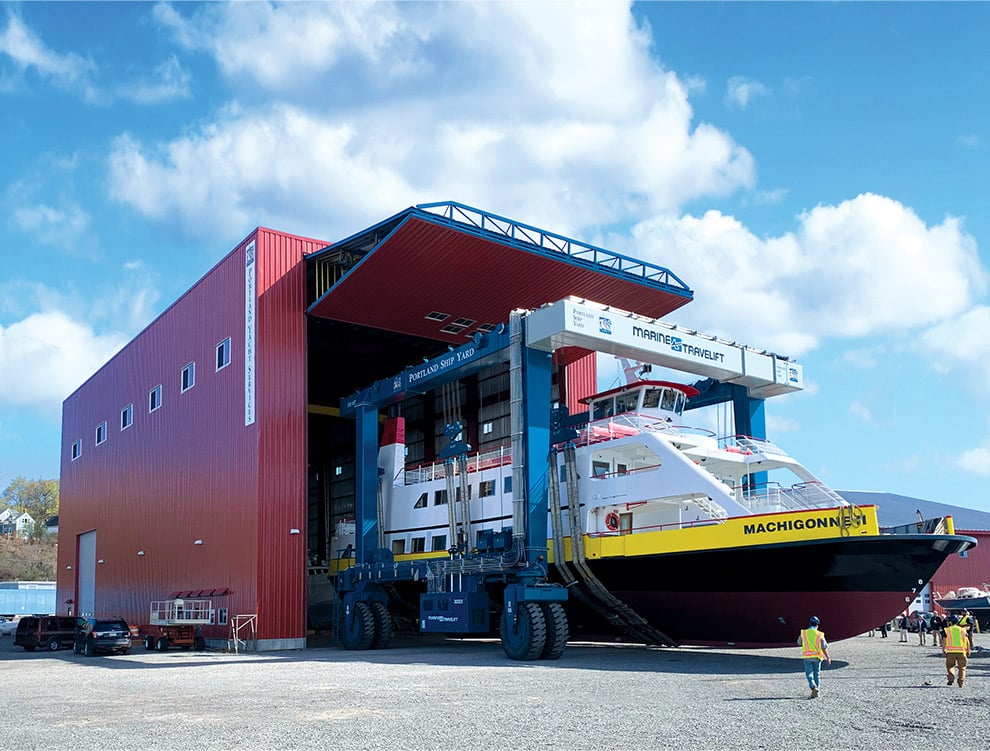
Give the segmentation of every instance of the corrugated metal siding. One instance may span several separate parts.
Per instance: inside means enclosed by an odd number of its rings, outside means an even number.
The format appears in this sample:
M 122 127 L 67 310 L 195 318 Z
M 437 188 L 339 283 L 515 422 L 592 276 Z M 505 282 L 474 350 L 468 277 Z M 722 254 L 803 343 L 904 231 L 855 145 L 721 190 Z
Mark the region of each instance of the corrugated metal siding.
M 949 557 L 938 570 L 932 580 L 932 593 L 942 595 L 950 591 L 957 591 L 961 587 L 980 587 L 985 583 L 990 583 L 990 531 L 967 531 L 956 529 L 957 533 L 971 536 L 979 540 L 976 548 L 968 551 L 965 558 L 955 555 Z
M 121 615 L 138 624 L 147 623 L 149 603 L 179 589 L 229 588 L 233 594 L 215 604 L 236 613 L 254 610 L 256 573 L 257 426 L 244 427 L 243 322 L 244 254 L 240 247 L 218 265 L 69 398 L 63 406 L 63 430 L 58 587 L 59 610 L 73 592 L 76 535 L 97 529 L 97 558 L 105 561 L 96 567 L 96 613 L 103 615 Z M 230 336 L 232 363 L 218 372 L 215 367 L 216 345 Z M 180 394 L 181 369 L 190 362 L 196 362 L 195 386 Z M 149 391 L 161 383 L 162 407 L 149 414 Z M 132 426 L 120 431 L 120 412 L 129 402 L 134 405 Z M 94 446 L 95 426 L 106 419 L 109 437 L 101 446 Z M 71 462 L 70 446 L 77 437 L 83 440 L 82 457 Z M 216 627 L 214 636 L 224 635 L 227 629 Z
M 296 638 L 306 636 L 307 557 L 307 427 L 305 277 L 304 255 L 323 248 L 325 244 L 261 230 L 258 236 L 257 398 L 259 431 L 258 580 L 258 609 L 266 615 L 258 620 L 259 638 Z M 292 529 L 299 530 L 299 534 L 289 534 Z
M 259 613 L 259 638 L 293 638 L 305 635 L 305 554 L 274 543 L 288 538 L 289 527 L 300 528 L 299 545 L 305 545 L 305 337 L 301 256 L 326 244 L 258 230 L 257 422 L 244 427 L 244 251 L 248 238 L 64 402 L 57 603 L 66 612 L 65 601 L 76 596 L 76 536 L 92 529 L 97 532 L 96 604 L 98 614 L 121 615 L 136 624 L 147 623 L 149 600 L 166 598 L 172 591 L 227 588 L 231 594 L 214 600 L 231 614 Z M 196 386 L 180 394 L 180 370 L 192 360 L 196 363 Z M 231 337 L 231 365 L 216 371 L 216 344 Z M 148 414 L 148 391 L 162 384 L 162 407 Z M 120 431 L 120 410 L 134 403 L 134 425 Z M 94 446 L 96 426 L 108 422 L 107 442 Z M 81 458 L 71 461 L 71 444 L 78 438 L 84 443 Z M 226 636 L 229 628 L 218 626 L 206 630 L 206 636 Z M 293 610 L 288 622 L 278 614 Z
M 592 352 L 576 360 L 571 362 L 564 367 L 563 385 L 564 399 L 570 415 L 575 415 L 587 411 L 587 405 L 581 404 L 579 400 L 597 393 L 597 374 L 596 353 Z

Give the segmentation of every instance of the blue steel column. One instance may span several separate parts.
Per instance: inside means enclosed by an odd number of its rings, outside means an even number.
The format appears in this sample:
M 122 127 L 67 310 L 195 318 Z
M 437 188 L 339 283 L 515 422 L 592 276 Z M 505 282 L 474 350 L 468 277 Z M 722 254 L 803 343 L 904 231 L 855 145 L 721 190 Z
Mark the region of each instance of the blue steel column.
M 527 515 L 526 538 L 527 560 L 535 563 L 541 556 L 546 562 L 547 546 L 547 472 L 550 441 L 550 430 L 552 359 L 547 353 L 523 346 L 523 388 L 524 398 L 523 409 L 526 451 Z
M 766 439 L 766 430 L 764 406 L 765 401 L 761 399 L 753 399 L 748 396 L 745 388 L 734 385 L 732 392 L 733 396 L 732 400 L 736 434 L 749 436 L 762 439 Z M 768 480 L 768 475 L 766 471 L 749 474 L 746 484 L 751 488 L 764 488 Z
M 362 404 L 355 407 L 356 448 L 355 465 L 355 556 L 358 563 L 370 563 L 377 548 L 377 537 L 378 447 L 378 416 L 377 405 Z
M 734 385 L 732 392 L 733 410 L 735 429 L 736 434 L 749 436 L 762 439 L 766 439 L 766 429 L 764 407 L 764 400 L 751 398 L 747 396 L 745 388 Z

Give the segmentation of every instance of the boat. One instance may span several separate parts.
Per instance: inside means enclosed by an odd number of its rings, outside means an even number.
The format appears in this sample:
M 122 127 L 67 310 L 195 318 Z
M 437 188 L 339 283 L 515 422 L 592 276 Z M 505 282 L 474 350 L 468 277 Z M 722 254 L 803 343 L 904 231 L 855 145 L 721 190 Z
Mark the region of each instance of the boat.
M 936 604 L 946 611 L 979 610 L 990 610 L 990 584 L 983 583 L 982 587 L 961 587 L 955 591 L 949 591 L 943 596 L 936 595 Z
M 974 538 L 955 534 L 951 517 L 931 521 L 920 534 L 879 528 L 876 506 L 851 504 L 773 442 L 748 436 L 717 437 L 714 432 L 684 425 L 685 406 L 699 392 L 691 385 L 644 379 L 584 399 L 589 411 L 572 425 L 573 433 L 552 448 L 548 466 L 547 558 L 551 578 L 570 587 L 567 608 L 571 639 L 603 635 L 659 644 L 756 648 L 792 645 L 812 614 L 832 641 L 864 633 L 899 614 L 947 557 L 975 546 Z M 512 532 L 512 459 L 509 446 L 475 453 L 450 461 L 406 467 L 403 420 L 396 416 L 387 421 L 379 453 L 381 544 L 397 561 L 470 555 L 508 549 Z M 338 532 L 331 545 L 339 551 L 350 551 L 354 527 Z

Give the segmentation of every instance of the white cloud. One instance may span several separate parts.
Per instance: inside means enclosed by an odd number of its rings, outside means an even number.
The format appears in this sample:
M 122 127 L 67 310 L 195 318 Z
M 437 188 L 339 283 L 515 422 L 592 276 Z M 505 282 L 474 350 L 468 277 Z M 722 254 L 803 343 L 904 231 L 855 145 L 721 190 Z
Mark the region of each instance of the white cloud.
M 859 402 L 856 402 L 849 405 L 849 412 L 864 422 L 869 423 L 873 423 L 873 417 L 872 412 L 868 406 Z
M 983 476 L 990 476 L 990 446 L 983 446 L 974 448 L 964 451 L 958 460 L 957 465 L 960 469 L 973 474 Z
M 190 78 L 189 72 L 184 69 L 178 59 L 173 55 L 155 69 L 152 76 L 146 79 L 128 83 L 120 87 L 118 96 L 138 103 L 148 105 L 171 101 L 177 99 L 186 99 L 191 97 Z
M 230 238 L 261 222 L 321 236 L 339 226 L 350 229 L 414 203 L 452 198 L 567 233 L 660 212 L 670 212 L 701 196 L 722 195 L 754 184 L 753 157 L 717 127 L 694 123 L 685 83 L 653 62 L 647 33 L 636 25 L 626 5 L 588 3 L 576 14 L 571 6 L 532 3 L 376 4 L 250 4 L 205 5 L 189 19 L 180 14 L 182 6 L 157 6 L 156 15 L 188 48 L 209 50 L 233 85 L 245 81 L 241 98 L 221 112 L 214 123 L 164 144 L 143 143 L 126 134 L 115 142 L 111 163 L 112 195 L 150 217 L 179 223 L 194 235 Z M 258 85 L 278 91 L 278 102 L 258 101 Z M 499 44 L 490 43 L 494 25 L 502 30 Z
M 800 424 L 796 419 L 768 414 L 765 417 L 767 432 L 768 436 L 775 436 L 782 433 L 796 432 L 800 430 Z
M 945 320 L 968 309 L 987 287 L 987 271 L 980 263 L 974 239 L 963 231 L 960 220 L 949 217 L 938 225 L 926 226 L 912 210 L 891 199 L 866 193 L 835 206 L 819 206 L 798 216 L 796 230 L 778 237 L 758 238 L 735 219 L 712 210 L 701 217 L 660 218 L 641 223 L 634 230 L 634 255 L 679 269 L 678 274 L 694 289 L 699 302 L 678 312 L 679 323 L 797 357 L 818 347 L 822 338 L 854 338 L 886 334 L 898 335 Z
M 82 207 L 66 201 L 64 206 L 56 207 L 45 205 L 22 206 L 15 209 L 11 218 L 15 226 L 21 231 L 31 235 L 34 240 L 47 245 L 65 248 L 74 248 L 80 239 L 88 230 L 90 225 L 90 216 Z
M 87 99 L 95 99 L 96 93 L 90 82 L 90 77 L 95 68 L 93 62 L 73 53 L 61 54 L 48 48 L 22 21 L 19 16 L 12 12 L 8 12 L 7 25 L 0 33 L 0 55 L 5 55 L 22 76 L 26 71 L 32 70 L 43 79 L 62 89 L 76 91 Z
M 958 316 L 940 323 L 924 332 L 914 343 L 914 350 L 923 355 L 930 367 L 942 374 L 960 372 L 965 380 L 977 386 L 980 393 L 986 393 L 985 385 L 990 379 L 990 306 L 978 305 Z
M 770 90 L 759 81 L 742 76 L 732 76 L 727 83 L 727 92 L 725 98 L 725 102 L 728 107 L 734 109 L 745 109 L 757 97 L 769 96 Z
M 99 335 L 91 328 L 62 312 L 52 311 L 33 314 L 7 327 L 0 326 L 0 405 L 37 407 L 49 412 L 58 409 L 62 400 L 82 383 L 127 341 L 127 336 L 117 333 Z

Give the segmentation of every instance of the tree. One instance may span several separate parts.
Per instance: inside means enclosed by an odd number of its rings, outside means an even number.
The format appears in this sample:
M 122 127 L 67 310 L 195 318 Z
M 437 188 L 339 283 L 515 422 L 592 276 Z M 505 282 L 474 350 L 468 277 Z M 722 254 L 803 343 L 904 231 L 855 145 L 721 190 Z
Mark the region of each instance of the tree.
M 13 479 L 0 496 L 5 506 L 18 513 L 26 511 L 34 518 L 37 528 L 43 530 L 46 520 L 58 514 L 59 500 L 59 484 L 57 480 L 29 480 L 21 476 Z

